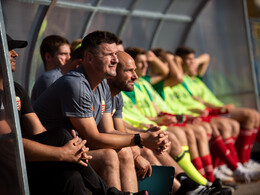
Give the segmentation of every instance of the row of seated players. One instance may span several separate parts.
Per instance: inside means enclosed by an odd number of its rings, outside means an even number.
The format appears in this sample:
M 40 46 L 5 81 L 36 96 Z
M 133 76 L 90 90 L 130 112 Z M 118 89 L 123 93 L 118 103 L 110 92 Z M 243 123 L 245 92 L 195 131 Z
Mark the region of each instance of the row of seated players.
M 176 131 L 176 127 L 183 129 L 187 136 L 190 155 L 192 162 L 202 175 L 206 177 L 209 181 L 213 181 L 212 172 L 217 177 L 221 178 L 224 182 L 231 183 L 235 181 L 247 181 L 259 179 L 259 164 L 251 160 L 250 157 L 253 144 L 259 129 L 259 113 L 254 110 L 246 108 L 237 108 L 232 105 L 224 105 L 206 86 L 201 79 L 207 68 L 210 59 L 208 54 L 204 54 L 196 58 L 192 49 L 185 47 L 181 47 L 176 50 L 176 56 L 159 48 L 151 50 L 147 53 L 141 48 L 132 47 L 125 50 L 135 59 L 137 69 L 136 71 L 139 78 L 135 82 L 135 87 L 133 92 L 123 92 L 124 105 L 123 114 L 124 120 L 128 123 L 136 127 L 141 127 L 145 124 L 175 126 L 174 133 L 181 142 L 182 138 Z M 162 61 L 151 60 L 151 55 L 155 54 Z M 176 116 L 177 122 L 173 123 L 168 116 Z M 205 160 L 212 155 L 213 161 Z M 136 108 L 140 111 L 137 117 Z M 210 154 L 208 148 L 208 143 L 210 143 Z M 181 145 L 187 147 L 184 141 Z M 148 65 L 149 70 L 147 75 Z M 189 132 L 193 130 L 193 133 Z
M 206 144 L 208 144 L 208 137 L 213 137 L 220 141 L 216 142 L 220 145 L 221 152 L 215 156 L 230 165 L 234 171 L 236 179 L 241 180 L 251 180 L 258 179 L 259 173 L 254 171 L 246 170 L 242 165 L 235 161 L 232 161 L 230 155 L 226 155 L 225 148 L 221 140 L 224 133 L 226 121 L 223 122 L 224 119 L 215 119 L 203 118 L 208 122 L 213 122 L 209 124 L 189 116 L 194 112 L 191 111 L 199 111 L 199 108 L 183 109 L 180 115 L 180 109 L 177 117 L 180 121 L 187 120 L 193 121 L 190 125 L 176 124 L 176 117 L 170 117 L 169 114 L 175 114 L 177 113 L 169 110 L 169 106 L 163 110 L 161 106 L 156 101 L 156 103 L 161 110 L 168 114 L 158 118 L 158 114 L 162 115 L 163 113 L 156 109 L 154 113 L 149 111 L 150 107 L 148 99 L 154 104 L 151 100 L 155 101 L 150 93 L 141 97 L 146 97 L 143 101 L 145 102 L 145 106 L 140 105 L 142 101 L 138 97 L 135 102 L 132 95 L 132 102 L 137 104 L 138 108 L 142 112 L 142 106 L 144 109 L 142 115 L 144 119 L 140 117 L 136 109 L 132 110 L 129 108 L 136 108 L 127 100 L 127 96 L 123 93 L 124 101 L 123 119 L 129 124 L 133 124 L 128 129 L 135 127 L 145 127 L 159 124 L 160 125 L 165 124 L 169 126 L 162 126 L 162 129 L 166 129 L 173 134 L 169 134 L 172 139 L 171 149 L 167 160 L 163 161 L 163 157 L 152 155 L 148 152 L 142 149 L 143 155 L 147 157 L 154 164 L 167 164 L 178 166 L 170 161 L 171 158 L 175 159 L 178 163 L 192 179 L 201 184 L 206 185 L 207 181 L 201 174 L 207 178 L 210 182 L 214 180 L 211 156 L 208 148 Z M 163 59 L 160 59 L 153 54 L 150 50 L 147 55 L 151 66 L 151 68 L 153 63 L 155 70 L 149 80 L 155 84 L 160 83 L 164 78 L 166 84 L 167 82 L 168 73 L 174 79 L 176 84 L 176 78 L 178 78 L 174 72 L 177 66 L 173 67 L 173 72 L 169 71 L 169 68 L 162 63 Z M 52 82 L 66 72 L 66 67 L 68 67 L 73 58 L 62 66 L 61 66 L 48 72 L 49 77 L 43 75 L 36 83 L 33 91 L 32 98 L 34 93 L 35 89 L 39 89 L 40 84 L 37 84 L 44 78 L 54 79 Z M 135 63 L 137 67 L 136 71 L 138 76 L 142 76 L 146 73 L 147 65 L 146 59 L 142 62 L 138 61 L 133 55 L 131 56 L 135 59 Z M 239 124 L 233 121 L 231 121 L 229 126 L 231 126 L 231 132 L 234 134 L 238 134 L 239 128 Z M 134 73 L 130 79 L 130 81 L 140 82 L 143 78 L 137 79 Z M 147 86 L 138 87 L 145 89 L 146 93 L 149 86 L 146 82 Z M 191 159 L 194 165 L 196 166 L 200 173 L 199 174 L 190 161 Z M 146 53 L 144 51 L 140 57 L 146 58 Z M 57 72 L 61 75 L 57 77 L 51 76 L 51 74 L 56 75 Z M 200 138 L 200 141 L 197 146 L 196 138 Z M 76 66 L 80 63 L 80 59 L 77 60 Z M 202 112 L 205 116 L 207 112 L 203 110 Z M 176 109 L 176 105 L 172 104 L 175 109 Z M 129 47 L 128 53 L 131 54 Z M 138 92 L 134 91 L 136 96 Z M 186 113 L 184 118 L 182 114 Z M 150 117 L 149 114 L 155 115 Z M 213 160 L 215 162 L 221 160 Z M 174 123 L 174 126 L 169 124 Z M 135 90 L 137 85 L 135 83 Z M 56 65 L 57 66 L 57 61 L 55 61 Z M 142 65 L 139 67 L 140 62 Z M 152 88 L 148 90 L 153 90 Z M 232 144 L 230 144 L 232 149 Z

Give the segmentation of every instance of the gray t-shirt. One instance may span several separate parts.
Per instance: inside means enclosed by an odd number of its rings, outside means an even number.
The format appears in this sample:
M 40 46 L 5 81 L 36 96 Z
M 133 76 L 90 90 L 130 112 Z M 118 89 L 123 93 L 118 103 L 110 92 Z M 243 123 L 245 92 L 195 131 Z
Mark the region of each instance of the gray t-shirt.
M 31 95 L 31 102 L 34 103 L 37 98 L 53 83 L 59 78 L 62 76 L 61 70 L 58 68 L 56 68 L 47 72 L 45 72 L 38 78 L 33 87 Z
M 68 117 L 74 117 L 85 118 L 94 117 L 97 125 L 100 121 L 104 112 L 111 113 L 111 96 L 108 84 L 106 79 L 101 82 L 97 87 L 95 91 L 92 90 L 90 83 L 89 83 L 81 65 L 80 67 L 66 74 L 60 78 L 47 89 L 46 89 L 33 105 L 35 111 L 43 124 L 47 128 L 54 128 L 61 127 L 69 130 L 73 127 Z
M 122 118 L 122 113 L 123 103 L 123 99 L 121 93 L 118 94 L 112 98 L 112 111 L 111 113 L 113 118 Z

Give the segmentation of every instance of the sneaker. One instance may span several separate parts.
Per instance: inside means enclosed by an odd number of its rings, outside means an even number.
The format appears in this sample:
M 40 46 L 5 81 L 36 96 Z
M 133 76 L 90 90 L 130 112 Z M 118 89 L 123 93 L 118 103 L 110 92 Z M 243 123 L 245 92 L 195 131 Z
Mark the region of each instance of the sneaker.
M 134 193 L 130 193 L 130 195 L 148 195 L 148 191 L 144 190 L 139 192 Z
M 235 179 L 233 177 L 229 176 L 222 172 L 222 170 L 218 168 L 215 168 L 213 171 L 213 173 L 215 177 L 215 178 L 219 178 L 222 182 L 224 184 L 235 184 Z
M 260 180 L 260 171 L 251 170 L 245 167 L 241 164 L 239 162 L 238 167 L 233 173 L 233 176 L 237 182 L 238 181 L 249 183 L 252 181 L 250 180 Z
M 215 179 L 212 185 L 209 187 L 201 185 L 200 185 L 195 189 L 194 190 L 187 193 L 185 194 L 190 195 L 197 195 L 201 194 L 206 195 L 230 195 L 232 194 L 232 190 L 228 188 L 223 188 L 222 185 L 221 181 L 219 179 Z
M 231 188 L 229 187 L 223 187 L 222 183 L 220 179 L 216 178 L 213 183 L 211 187 L 211 188 L 215 188 L 210 192 L 211 195 L 214 194 L 228 195 L 232 195 L 232 191 L 233 192 Z
M 233 171 L 233 175 L 234 179 L 238 182 L 244 182 L 249 183 L 251 182 L 251 178 L 250 175 L 249 175 L 247 170 L 240 164 L 239 164 L 236 170 Z
M 195 195 L 202 194 L 209 195 L 210 193 L 214 188 L 208 187 L 201 185 L 200 185 L 195 189 L 186 193 L 186 195 Z
M 257 162 L 251 159 L 249 161 L 242 165 L 245 167 L 245 168 L 257 171 L 260 171 L 260 163 Z
M 219 170 L 223 173 L 228 176 L 232 176 L 233 175 L 233 171 L 226 166 L 228 165 L 222 165 L 218 166 Z

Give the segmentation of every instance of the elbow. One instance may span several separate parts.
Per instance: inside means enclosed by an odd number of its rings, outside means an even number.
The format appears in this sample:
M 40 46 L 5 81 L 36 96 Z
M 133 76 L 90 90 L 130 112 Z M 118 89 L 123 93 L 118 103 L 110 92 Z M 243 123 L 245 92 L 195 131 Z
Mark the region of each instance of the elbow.
M 183 75 L 178 75 L 176 78 L 177 83 L 179 84 L 183 82 Z
M 179 75 L 175 75 L 177 74 L 173 75 L 170 75 L 169 79 L 170 77 L 172 81 L 173 80 L 174 81 L 174 85 L 179 84 L 181 84 L 183 81 L 183 74 Z
M 208 53 L 204 53 L 206 54 L 203 54 L 205 58 L 205 61 L 209 62 L 211 57 L 210 56 Z
M 166 70 L 161 72 L 161 76 L 164 78 L 166 78 L 169 74 L 169 69 Z

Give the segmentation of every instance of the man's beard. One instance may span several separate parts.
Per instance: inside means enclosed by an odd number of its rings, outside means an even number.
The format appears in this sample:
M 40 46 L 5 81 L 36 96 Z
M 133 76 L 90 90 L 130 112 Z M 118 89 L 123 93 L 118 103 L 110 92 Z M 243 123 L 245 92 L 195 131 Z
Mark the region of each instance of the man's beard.
M 121 82 L 116 82 L 115 86 L 117 86 L 115 87 L 121 91 L 129 91 L 127 92 L 133 91 L 133 87 L 132 86 L 128 86 L 125 82 L 122 86 L 122 84 L 120 85 L 119 83 Z

